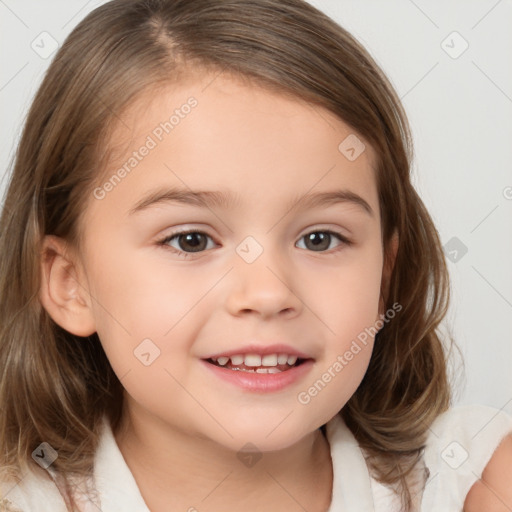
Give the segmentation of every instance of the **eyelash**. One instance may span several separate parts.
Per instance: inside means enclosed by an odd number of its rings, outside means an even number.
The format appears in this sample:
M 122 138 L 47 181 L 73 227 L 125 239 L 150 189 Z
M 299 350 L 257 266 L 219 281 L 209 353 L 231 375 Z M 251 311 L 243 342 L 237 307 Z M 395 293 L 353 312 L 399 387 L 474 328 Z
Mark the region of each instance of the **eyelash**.
M 213 240 L 207 233 L 196 230 L 186 230 L 182 231 L 179 231 L 172 233 L 156 243 L 158 246 L 162 246 L 166 249 L 168 249 L 179 256 L 185 258 L 189 258 L 195 254 L 200 254 L 206 251 L 188 252 L 179 250 L 166 244 L 170 241 L 182 235 L 186 235 L 191 233 L 204 235 Z M 302 236 L 301 239 L 313 233 L 326 233 L 334 236 L 340 240 L 342 244 L 333 250 L 329 251 L 310 251 L 313 252 L 329 252 L 334 253 L 340 250 L 345 246 L 349 246 L 353 245 L 353 242 L 340 233 L 329 229 L 317 230 L 309 232 Z

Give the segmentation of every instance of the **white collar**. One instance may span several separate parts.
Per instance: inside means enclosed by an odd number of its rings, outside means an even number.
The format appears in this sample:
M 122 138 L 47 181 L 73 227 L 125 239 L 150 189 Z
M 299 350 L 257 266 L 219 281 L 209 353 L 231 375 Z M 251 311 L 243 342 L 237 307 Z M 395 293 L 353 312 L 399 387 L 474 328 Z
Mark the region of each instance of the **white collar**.
M 431 426 L 426 443 L 424 459 L 430 474 L 420 506 L 421 511 L 442 510 L 461 510 L 466 495 L 472 485 L 480 476 L 489 459 L 503 437 L 512 431 L 512 417 L 503 411 L 481 405 L 469 405 L 452 408 L 437 418 Z M 371 477 L 361 448 L 338 412 L 326 425 L 326 435 L 329 443 L 333 469 L 333 492 L 329 512 L 351 511 L 374 512 L 378 510 L 390 510 L 386 503 L 374 503 L 373 487 L 376 483 Z M 101 511 L 106 512 L 150 512 L 143 499 L 136 483 L 117 445 L 109 423 L 105 417 L 103 430 L 95 458 L 95 482 L 101 501 Z M 456 470 L 452 469 L 443 458 L 443 453 L 455 440 L 469 452 L 469 459 Z
M 326 425 L 326 432 L 330 447 L 333 471 L 333 492 L 331 504 L 328 512 L 349 511 L 357 511 L 374 512 L 374 507 L 370 476 L 367 465 L 360 447 L 354 436 L 338 412 Z
M 103 422 L 103 429 L 95 457 L 95 465 L 94 476 L 96 488 L 101 500 L 101 511 L 106 512 L 113 512 L 119 510 L 126 512 L 150 512 L 141 495 L 136 482 L 117 444 L 108 420 L 105 415 Z
M 326 425 L 326 433 L 329 444 L 333 468 L 333 489 L 332 500 L 329 512 L 337 512 L 341 510 L 373 512 L 374 508 L 369 472 L 359 445 L 339 414 L 336 414 Z M 95 484 L 101 500 L 101 509 L 105 512 L 110 512 L 121 509 L 125 512 L 150 512 L 141 495 L 136 482 L 122 455 L 115 439 L 108 420 L 104 417 L 103 429 L 95 459 Z

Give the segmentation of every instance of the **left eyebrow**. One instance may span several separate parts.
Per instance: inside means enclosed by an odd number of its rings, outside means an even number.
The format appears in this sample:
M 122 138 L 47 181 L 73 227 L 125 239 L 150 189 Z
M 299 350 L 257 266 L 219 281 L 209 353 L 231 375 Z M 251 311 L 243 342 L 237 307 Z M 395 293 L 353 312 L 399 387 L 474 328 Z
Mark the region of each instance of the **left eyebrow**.
M 197 191 L 175 188 L 159 188 L 151 191 L 138 201 L 129 211 L 129 216 L 155 205 L 173 202 L 205 208 L 211 208 L 215 207 L 226 208 L 240 203 L 240 197 L 230 191 Z M 292 199 L 284 211 L 301 210 L 323 206 L 328 206 L 340 203 L 352 203 L 373 218 L 374 213 L 368 202 L 360 196 L 352 191 L 345 189 L 305 194 Z

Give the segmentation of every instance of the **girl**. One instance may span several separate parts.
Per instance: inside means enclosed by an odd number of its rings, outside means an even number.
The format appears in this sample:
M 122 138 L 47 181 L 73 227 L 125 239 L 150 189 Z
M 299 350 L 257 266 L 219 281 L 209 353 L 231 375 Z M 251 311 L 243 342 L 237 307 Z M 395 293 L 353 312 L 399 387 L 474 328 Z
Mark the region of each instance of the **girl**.
M 452 407 L 446 364 L 451 345 L 438 334 L 450 297 L 447 272 L 438 233 L 408 177 L 412 152 L 408 125 L 395 91 L 371 57 L 344 29 L 302 0 L 114 0 L 96 9 L 77 26 L 56 55 L 30 109 L 5 198 L 1 220 L 1 378 L 2 511 L 232 511 L 440 511 L 509 510 L 511 506 L 512 417 L 485 407 Z

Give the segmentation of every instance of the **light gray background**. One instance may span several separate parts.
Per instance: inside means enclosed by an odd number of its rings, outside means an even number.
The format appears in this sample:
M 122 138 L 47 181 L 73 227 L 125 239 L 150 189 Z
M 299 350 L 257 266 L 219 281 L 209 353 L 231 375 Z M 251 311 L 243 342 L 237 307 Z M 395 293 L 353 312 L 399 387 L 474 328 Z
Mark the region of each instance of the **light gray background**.
M 451 326 L 465 359 L 465 375 L 460 374 L 460 361 L 455 359 L 457 390 L 455 404 L 480 403 L 512 412 L 512 30 L 512 0 L 460 0 L 452 2 L 425 0 L 311 0 L 312 4 L 324 11 L 352 33 L 369 51 L 388 75 L 402 99 L 413 130 L 416 156 L 413 165 L 413 181 L 436 222 L 444 246 L 454 237 L 468 249 L 465 255 L 454 245 L 458 259 L 448 262 L 452 283 L 452 303 L 445 324 Z M 0 103 L 2 122 L 0 126 L 0 151 L 1 187 L 5 188 L 7 171 L 30 102 L 51 59 L 41 57 L 30 45 L 50 49 L 50 36 L 40 34 L 45 31 L 60 44 L 84 15 L 105 1 L 68 0 L 32 1 L 0 0 Z M 457 57 L 467 43 L 469 48 Z

